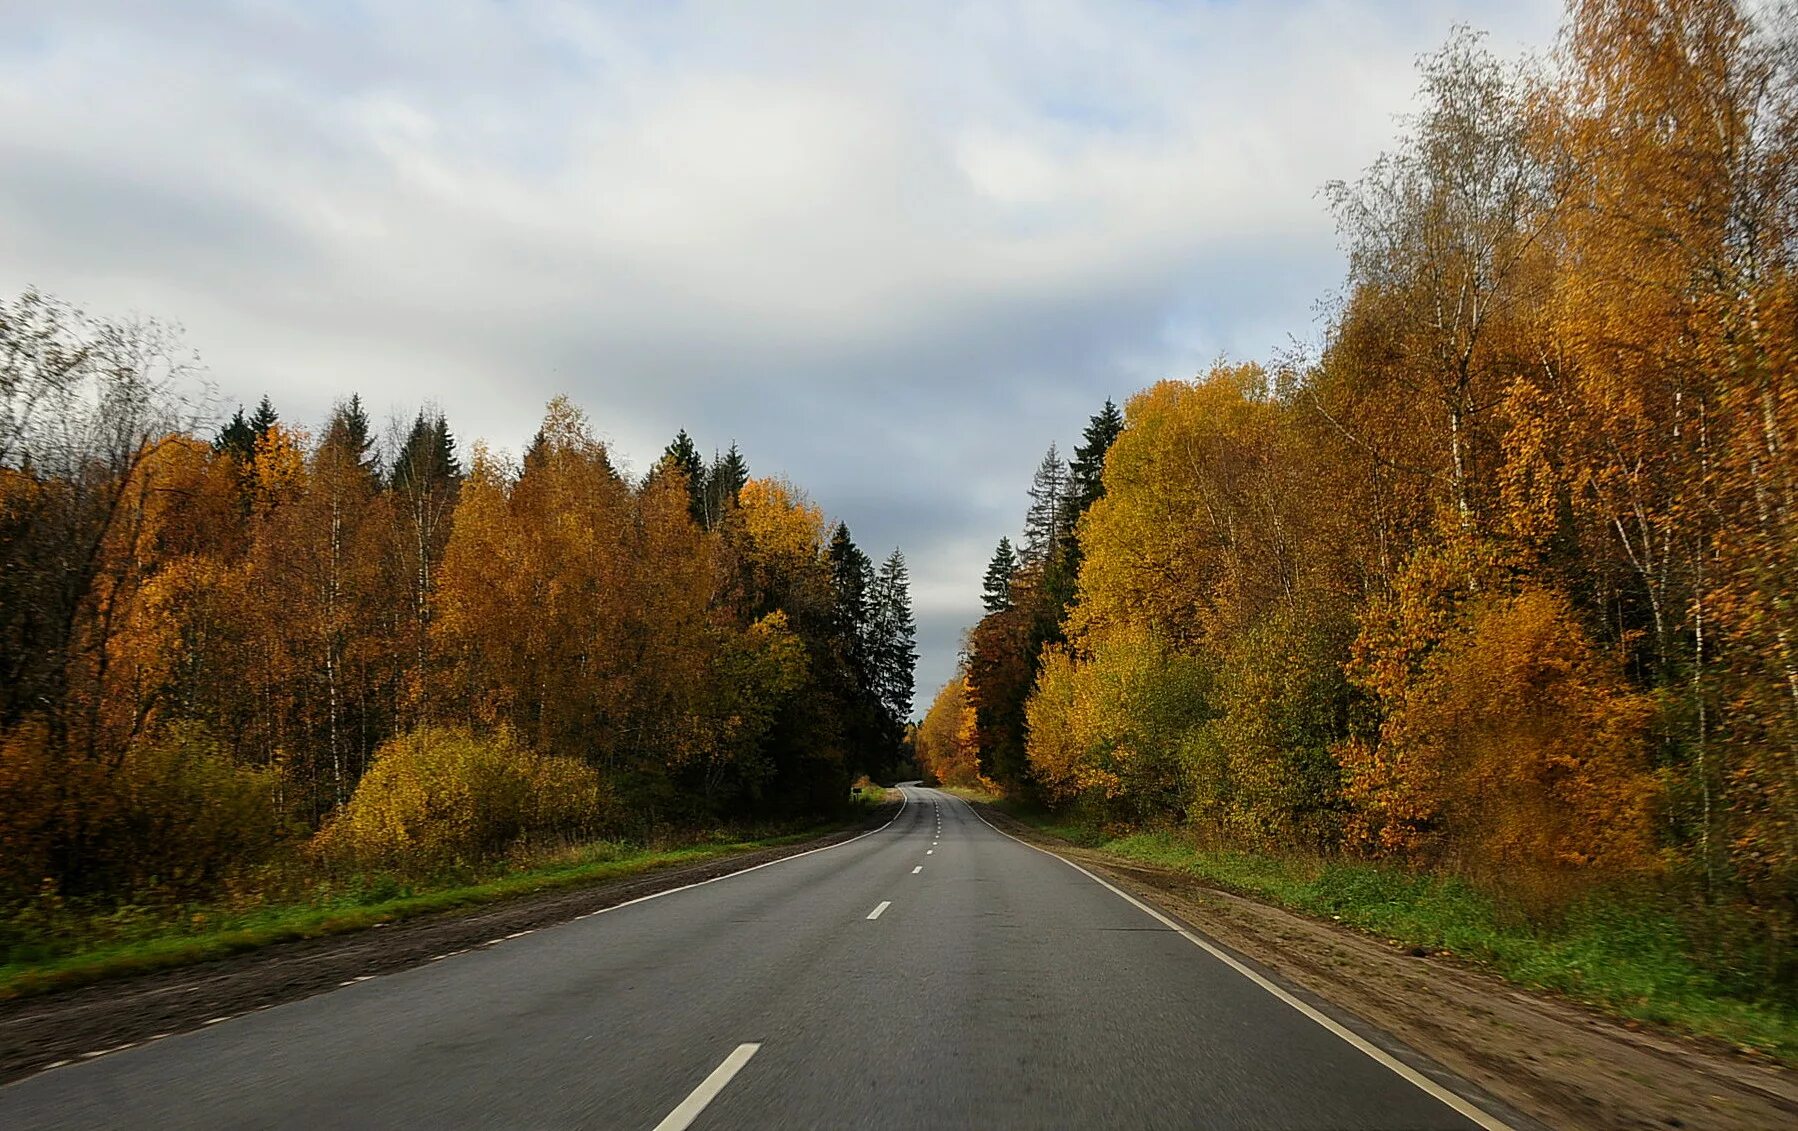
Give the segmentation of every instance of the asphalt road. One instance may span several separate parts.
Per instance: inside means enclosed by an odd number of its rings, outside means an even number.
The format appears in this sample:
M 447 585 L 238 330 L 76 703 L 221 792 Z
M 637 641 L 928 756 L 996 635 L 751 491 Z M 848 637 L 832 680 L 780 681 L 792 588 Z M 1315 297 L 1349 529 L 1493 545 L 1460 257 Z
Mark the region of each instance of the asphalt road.
M 633 1128 L 881 1127 L 1462 1128 L 1477 1126 L 1478 1111 L 1438 1084 L 1077 869 L 988 827 L 964 802 L 930 789 L 906 787 L 907 803 L 892 824 L 857 839 L 326 993 L 64 1067 L 0 1088 L 0 1127 L 287 1127 L 500 1126 Z

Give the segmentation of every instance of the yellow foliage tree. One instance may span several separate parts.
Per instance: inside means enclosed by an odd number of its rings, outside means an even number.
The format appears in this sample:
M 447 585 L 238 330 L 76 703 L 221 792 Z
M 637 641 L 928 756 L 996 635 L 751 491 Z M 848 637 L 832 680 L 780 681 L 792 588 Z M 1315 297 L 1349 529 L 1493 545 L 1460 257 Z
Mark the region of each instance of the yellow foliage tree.
M 1205 660 L 1173 651 L 1144 626 L 1126 626 L 1086 640 L 1087 655 L 1077 663 L 1064 648 L 1046 651 L 1035 691 L 1027 705 L 1028 755 L 1034 777 L 1051 800 L 1080 803 L 1102 818 L 1161 822 L 1183 816 L 1190 792 L 1188 753 L 1193 734 L 1210 714 L 1211 673 Z
M 966 787 L 983 786 L 979 768 L 975 710 L 968 696 L 967 677 L 965 671 L 958 671 L 938 693 L 917 732 L 915 749 L 920 768 L 932 780 L 943 784 Z
M 791 484 L 782 479 L 758 478 L 748 481 L 740 492 L 738 505 L 744 528 L 763 554 L 773 558 L 800 559 L 815 558 L 823 546 L 825 524 L 824 513 Z
M 1297 530 L 1280 518 L 1288 480 L 1300 470 L 1294 461 L 1286 460 L 1278 405 L 1271 400 L 1266 375 L 1257 365 L 1221 366 L 1198 382 L 1163 381 L 1131 399 L 1126 408 L 1126 428 L 1106 457 L 1103 478 L 1106 493 L 1088 511 L 1078 530 L 1083 555 L 1077 604 L 1069 624 L 1073 637 L 1126 625 L 1147 625 L 1176 648 L 1196 647 L 1225 622 L 1293 588 L 1299 567 Z

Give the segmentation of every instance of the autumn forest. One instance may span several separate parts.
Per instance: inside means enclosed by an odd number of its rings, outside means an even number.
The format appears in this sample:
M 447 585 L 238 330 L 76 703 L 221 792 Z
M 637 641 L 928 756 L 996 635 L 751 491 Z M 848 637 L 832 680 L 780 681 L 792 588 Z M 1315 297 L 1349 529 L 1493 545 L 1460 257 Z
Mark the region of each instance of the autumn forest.
M 179 337 L 157 323 L 99 321 L 41 294 L 0 306 L 0 903 L 12 909 L 11 942 L 29 948 L 76 909 L 167 908 L 220 897 L 254 901 L 270 884 L 346 872 L 410 874 L 485 861 L 532 843 L 651 842 L 689 830 L 838 819 L 857 776 L 891 776 L 909 717 L 915 656 L 906 563 L 897 549 L 877 565 L 795 485 L 753 476 L 735 445 L 707 459 L 683 431 L 642 477 L 625 474 L 577 406 L 559 397 L 516 462 L 477 441 L 465 467 L 445 417 L 429 409 L 380 437 L 357 398 L 341 403 L 316 433 L 283 419 L 269 400 L 214 425 L 190 400 L 189 357 Z
M 1573 0 L 1553 51 L 1514 61 L 1465 28 L 1420 62 L 1420 98 L 1384 157 L 1324 190 L 1348 271 L 1309 344 L 1258 361 L 1228 360 L 1096 406 L 1071 454 L 1051 445 L 1030 482 L 1021 536 L 997 540 L 953 677 L 913 719 L 916 631 L 905 555 L 866 551 L 796 483 L 751 473 L 759 454 L 683 432 L 636 468 L 603 440 L 606 406 L 550 400 L 534 436 L 482 439 L 429 404 L 380 422 L 353 396 L 316 421 L 217 394 L 182 334 L 157 320 L 105 318 L 35 289 L 0 302 L 0 968 L 22 969 L 95 946 L 236 922 L 274 904 L 333 908 L 575 860 L 588 867 L 632 852 L 836 834 L 899 798 L 880 787 L 911 776 L 1099 836 L 1158 835 L 1268 861 L 1341 863 L 1454 883 L 1533 932 L 1600 905 L 1652 910 L 1652 934 L 1704 971 L 1701 991 L 1798 1017 L 1798 8 L 1754 9 L 1726 0 Z
M 1393 149 L 1358 178 L 1327 187 L 1350 272 L 1318 351 L 1162 382 L 1094 415 L 1071 461 L 1052 448 L 1035 476 L 1022 544 L 1001 541 L 985 578 L 986 614 L 967 636 L 960 672 L 931 705 L 917 740 L 921 765 L 938 780 L 999 791 L 1106 828 L 1176 827 L 1208 844 L 1375 861 L 1463 878 L 1541 921 L 1595 892 L 1632 891 L 1676 909 L 1690 948 L 1709 953 L 1751 992 L 1798 993 L 1798 224 L 1798 42 L 1789 8 L 1758 25 L 1732 3 L 1577 0 L 1551 57 L 1513 65 L 1464 32 L 1421 63 L 1422 105 Z

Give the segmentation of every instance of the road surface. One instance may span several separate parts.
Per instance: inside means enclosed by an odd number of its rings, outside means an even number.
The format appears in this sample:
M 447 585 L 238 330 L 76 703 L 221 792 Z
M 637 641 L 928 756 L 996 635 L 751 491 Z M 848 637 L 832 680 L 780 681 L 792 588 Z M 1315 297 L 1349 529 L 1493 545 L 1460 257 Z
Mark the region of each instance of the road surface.
M 656 1129 L 917 1127 L 1456 1128 L 1503 1126 L 1444 1088 L 1074 867 L 988 827 L 966 803 L 934 790 L 905 786 L 906 803 L 891 825 L 853 840 L 322 994 L 61 1068 L 0 1088 L 0 1127 L 279 1127 L 506 1126 Z

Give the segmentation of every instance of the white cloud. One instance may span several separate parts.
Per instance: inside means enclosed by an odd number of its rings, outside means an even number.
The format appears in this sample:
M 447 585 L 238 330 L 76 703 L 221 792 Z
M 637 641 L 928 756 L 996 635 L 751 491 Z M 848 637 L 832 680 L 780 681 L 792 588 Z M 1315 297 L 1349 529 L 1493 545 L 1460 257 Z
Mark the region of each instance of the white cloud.
M 1317 186 L 1357 171 L 1387 142 L 1414 86 L 1410 62 L 1460 22 L 1494 24 L 1496 48 L 1548 43 L 1558 14 L 1553 4 L 1284 2 L 1170 4 L 1081 2 L 591 5 L 563 2 L 105 4 L 74 2 L 9 11 L 0 69 L 0 290 L 35 284 L 101 311 L 139 310 L 183 322 L 227 396 L 250 401 L 266 390 L 289 415 L 311 420 L 353 390 L 378 408 L 438 400 L 459 432 L 516 448 L 551 393 L 568 390 L 639 467 L 682 425 L 708 446 L 739 439 L 757 470 L 789 472 L 875 551 L 902 542 L 930 625 L 922 692 L 947 676 L 956 613 L 973 618 L 987 547 L 1017 522 L 1028 474 L 1051 437 L 1066 445 L 1098 402 L 1161 375 L 1192 373 L 1222 350 L 1258 356 L 1311 329 L 1311 305 L 1340 272 Z

